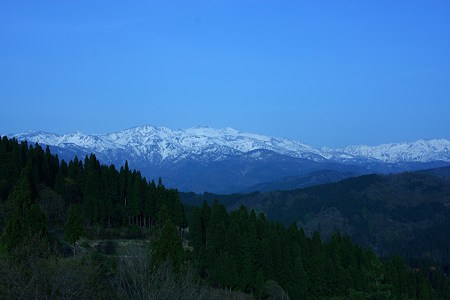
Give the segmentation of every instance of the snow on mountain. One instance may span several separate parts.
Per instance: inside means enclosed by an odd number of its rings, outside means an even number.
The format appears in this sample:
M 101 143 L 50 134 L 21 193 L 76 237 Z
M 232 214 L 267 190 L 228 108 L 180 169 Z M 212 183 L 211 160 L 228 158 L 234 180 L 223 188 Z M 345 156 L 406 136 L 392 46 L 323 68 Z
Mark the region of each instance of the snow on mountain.
M 80 132 L 63 135 L 32 131 L 20 134 L 9 135 L 19 140 L 26 140 L 63 148 L 77 146 L 96 152 L 100 152 L 108 150 L 126 150 L 137 155 L 150 155 L 157 158 L 161 161 L 169 159 L 174 160 L 184 157 L 195 155 L 208 155 L 215 159 L 219 159 L 224 155 L 236 155 L 249 152 L 258 149 L 270 150 L 278 153 L 296 157 L 319 160 L 323 159 L 319 151 L 307 145 L 291 140 L 270 137 L 238 131 L 232 128 L 218 129 L 203 126 L 180 130 L 173 130 L 163 127 L 141 126 L 114 133 L 85 135 Z
M 450 162 L 450 141 L 444 139 L 424 140 L 423 139 L 413 142 L 384 144 L 377 146 L 369 146 L 363 145 L 355 146 L 351 146 L 341 149 L 337 149 L 332 152 L 338 153 L 352 157 L 352 159 L 370 159 L 388 163 L 405 162 L 420 162 L 443 161 Z
M 317 149 L 300 142 L 282 138 L 278 138 L 239 131 L 231 128 L 217 129 L 205 126 L 200 126 L 186 129 L 172 130 L 166 127 L 140 126 L 113 133 L 101 134 L 84 134 L 79 132 L 61 135 L 37 131 L 31 131 L 24 133 L 9 135 L 19 140 L 24 140 L 66 149 L 75 147 L 99 154 L 116 152 L 125 153 L 137 159 L 159 163 L 166 161 L 177 161 L 190 157 L 199 157 L 211 160 L 220 160 L 230 156 L 242 154 L 261 149 L 296 158 L 303 158 L 318 162 L 327 161 L 342 162 L 367 161 L 376 161 L 385 163 L 408 162 L 420 162 L 443 161 L 450 162 L 450 141 L 444 139 L 426 140 L 420 140 L 408 143 L 385 144 L 377 146 L 368 146 L 364 145 L 352 146 L 340 149 L 327 148 Z

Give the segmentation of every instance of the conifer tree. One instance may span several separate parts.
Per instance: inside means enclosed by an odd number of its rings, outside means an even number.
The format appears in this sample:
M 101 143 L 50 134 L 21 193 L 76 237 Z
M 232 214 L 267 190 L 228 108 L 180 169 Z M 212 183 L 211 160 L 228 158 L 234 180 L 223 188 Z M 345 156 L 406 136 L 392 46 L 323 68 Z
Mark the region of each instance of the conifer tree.
M 254 295 L 257 299 L 261 299 L 264 287 L 264 277 L 262 269 L 257 270 L 257 274 L 255 280 L 255 288 Z
M 56 192 L 62 196 L 66 195 L 65 194 L 65 176 L 64 176 L 62 168 L 57 172 L 57 173 L 55 181 L 55 186 L 54 188 Z
M 220 251 L 214 266 L 213 271 L 212 278 L 213 282 L 218 283 L 220 287 L 234 289 L 237 285 L 239 276 L 237 271 L 237 267 L 234 259 L 228 252 L 224 251 Z
M 152 246 L 153 252 L 152 260 L 154 265 L 158 265 L 166 261 L 172 263 L 175 270 L 179 270 L 183 259 L 183 250 L 181 240 L 177 233 L 176 229 L 172 222 L 169 220 L 162 225 L 161 233 L 159 237 Z
M 207 244 L 208 258 L 210 261 L 210 265 L 214 265 L 215 261 L 220 250 L 224 248 L 224 240 L 227 214 L 226 210 L 224 206 L 218 204 L 217 200 L 215 200 L 212 206 L 211 210 L 211 214 L 209 226 L 209 230 L 207 230 Z
M 64 236 L 65 240 L 71 244 L 72 244 L 76 243 L 74 242 L 79 239 L 79 237 L 83 235 L 83 228 L 81 218 L 81 214 L 80 209 L 78 205 L 74 204 L 69 207 L 68 212 L 67 222 L 65 226 Z
M 205 245 L 203 241 L 204 241 L 204 234 L 205 228 L 203 227 L 202 220 L 202 212 L 201 208 L 197 207 L 194 207 L 192 212 L 191 223 L 190 221 L 189 232 L 189 237 L 190 243 L 189 243 L 193 248 L 194 253 L 197 253 L 202 247 L 203 249 Z
M 45 242 L 48 241 L 47 222 L 45 215 L 41 211 L 39 207 L 35 202 L 35 198 L 37 197 L 37 193 L 31 179 L 33 172 L 30 161 L 22 171 L 20 177 L 8 199 L 9 215 L 6 224 L 4 235 L 4 241 L 7 250 L 11 251 L 29 238 L 34 236 Z
M 167 205 L 162 205 L 160 210 L 158 214 L 158 218 L 157 220 L 158 226 L 162 226 L 166 223 L 170 221 L 171 221 L 170 218 L 169 212 L 166 206 Z
M 205 250 L 206 242 L 206 221 L 204 217 L 203 207 L 195 207 L 192 212 L 191 221 L 189 227 L 189 245 L 193 247 L 193 255 L 195 259 L 198 271 L 201 276 L 205 276 L 207 266 L 206 257 L 206 248 Z
M 156 185 L 153 179 L 148 185 L 148 189 L 147 193 L 146 202 L 144 205 L 144 210 L 146 215 L 155 221 L 157 217 L 157 214 L 159 210 L 157 208 L 157 200 Z

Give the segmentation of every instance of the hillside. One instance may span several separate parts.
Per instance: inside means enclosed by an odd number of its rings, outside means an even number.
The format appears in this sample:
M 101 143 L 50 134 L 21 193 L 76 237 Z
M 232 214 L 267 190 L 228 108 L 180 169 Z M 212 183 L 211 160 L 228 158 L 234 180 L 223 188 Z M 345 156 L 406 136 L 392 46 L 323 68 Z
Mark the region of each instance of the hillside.
M 437 172 L 444 173 L 448 168 L 424 172 L 414 172 L 390 175 L 366 175 L 354 178 L 348 178 L 336 183 L 326 184 L 298 190 L 261 193 L 257 192 L 248 194 L 218 195 L 205 193 L 201 195 L 189 194 L 180 194 L 185 203 L 199 203 L 216 198 L 231 210 L 243 205 L 265 213 L 269 219 L 280 221 L 287 225 L 295 221 L 308 235 L 317 229 L 327 240 L 336 229 L 350 235 L 354 241 L 374 249 L 381 255 L 399 254 L 408 257 L 427 257 L 443 261 L 450 260 L 450 243 L 448 239 L 450 235 L 450 180 L 432 175 Z
M 283 190 L 292 190 L 304 188 L 328 183 L 337 182 L 346 178 L 350 177 L 354 177 L 358 175 L 363 175 L 358 173 L 350 172 L 342 172 L 334 170 L 320 170 L 302 175 L 285 177 L 279 180 L 270 182 L 266 182 L 251 186 L 240 192 L 241 193 L 250 193 L 256 191 L 261 192 L 265 192 Z
M 101 165 L 94 155 L 85 158 L 84 163 L 76 158 L 67 163 L 38 145 L 32 146 L 2 137 L 0 141 L 0 209 L 0 254 L 0 298 L 11 299 L 54 298 L 125 299 L 239 299 L 257 297 L 261 299 L 311 299 L 386 298 L 433 299 L 447 297 L 450 285 L 441 265 L 432 262 L 416 264 L 414 271 L 398 258 L 382 260 L 369 248 L 363 248 L 353 243 L 348 236 L 336 232 L 329 241 L 323 241 L 317 232 L 310 237 L 295 225 L 284 227 L 280 223 L 268 221 L 265 216 L 243 206 L 228 213 L 224 206 L 216 202 L 191 208 L 187 221 L 176 190 L 165 189 L 160 179 L 157 185 L 142 178 L 139 171 L 129 170 L 127 164 L 117 172 L 114 166 Z

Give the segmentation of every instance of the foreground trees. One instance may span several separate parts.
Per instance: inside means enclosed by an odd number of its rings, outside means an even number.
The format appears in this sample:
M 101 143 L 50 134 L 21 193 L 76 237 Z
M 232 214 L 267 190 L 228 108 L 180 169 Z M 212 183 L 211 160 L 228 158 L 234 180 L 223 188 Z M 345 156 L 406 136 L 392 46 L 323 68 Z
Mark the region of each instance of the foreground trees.
M 33 175 L 31 165 L 27 163 L 27 166 L 23 169 L 19 178 L 8 198 L 8 203 L 7 201 L 9 215 L 7 220 L 3 238 L 3 244 L 8 252 L 12 252 L 19 247 L 31 240 L 36 239 L 41 240 L 44 248 L 47 241 L 47 221 L 45 216 L 41 211 L 36 202 L 37 194 L 35 187 L 31 179 Z M 34 251 L 39 251 L 43 249 L 37 249 Z
M 311 237 L 306 237 L 302 230 L 293 225 L 286 229 L 278 223 L 268 222 L 262 214 L 256 216 L 254 211 L 248 212 L 244 206 L 228 214 L 224 207 L 216 202 L 210 207 L 205 201 L 204 206 L 193 209 L 190 230 L 190 240 L 193 247 L 193 253 L 199 274 L 212 285 L 221 288 L 244 291 L 258 298 L 271 297 L 275 295 L 286 295 L 293 299 L 321 299 L 325 298 L 344 299 L 436 299 L 436 294 L 431 284 L 424 275 L 428 276 L 427 270 L 412 272 L 399 257 L 383 263 L 371 250 L 363 249 L 352 243 L 349 237 L 335 233 L 329 242 L 323 242 L 317 232 Z M 450 287 L 447 279 L 445 291 Z
M 126 226 L 134 226 L 142 228 L 149 228 L 156 225 L 161 207 L 165 206 L 168 212 L 168 217 L 176 227 L 186 227 L 184 207 L 179 198 L 178 191 L 165 188 L 160 178 L 157 185 L 153 180 L 149 182 L 136 170 L 130 170 L 127 162 L 118 172 L 113 165 L 105 166 L 100 164 L 95 155 L 86 156 L 84 163 L 76 157 L 68 163 L 59 160 L 57 156 L 51 154 L 48 147 L 44 150 L 37 144 L 30 146 L 25 142 L 19 143 L 15 140 L 0 137 L 0 203 L 6 204 L 8 198 L 20 179 L 22 187 L 18 188 L 13 197 L 25 197 L 37 204 L 36 200 L 54 202 L 54 199 L 49 199 L 39 194 L 44 187 L 49 187 L 61 197 L 65 213 L 71 205 L 79 205 L 82 224 L 88 229 L 99 226 L 103 228 L 116 228 Z M 66 213 L 52 216 L 51 220 L 59 225 L 68 222 Z M 23 182 L 22 170 L 26 167 L 27 182 Z M 32 195 L 19 195 L 19 193 L 32 193 Z M 46 203 L 43 207 L 49 207 L 51 203 Z

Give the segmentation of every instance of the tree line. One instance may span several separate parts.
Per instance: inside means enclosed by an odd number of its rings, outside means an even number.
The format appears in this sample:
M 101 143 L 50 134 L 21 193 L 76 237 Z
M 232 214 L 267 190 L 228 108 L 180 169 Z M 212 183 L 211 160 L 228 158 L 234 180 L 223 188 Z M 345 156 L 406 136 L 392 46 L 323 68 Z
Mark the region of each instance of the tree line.
M 134 225 L 140 227 L 150 227 L 155 225 L 160 217 L 168 217 L 176 225 L 180 227 L 186 227 L 184 207 L 179 198 L 178 191 L 165 188 L 160 178 L 156 184 L 154 180 L 148 181 L 143 177 L 139 171 L 129 169 L 128 162 L 117 171 L 114 165 L 101 165 L 94 154 L 85 157 L 84 162 L 76 157 L 68 163 L 63 160 L 59 161 L 58 155 L 52 155 L 48 146 L 44 151 L 39 144 L 30 145 L 25 141 L 20 143 L 16 140 L 3 137 L 0 141 L 0 199 L 4 202 L 9 196 L 13 187 L 19 179 L 22 170 L 27 169 L 27 176 L 34 191 L 32 197 L 36 197 L 36 188 L 40 186 L 49 187 L 62 197 L 63 205 L 63 216 L 71 206 L 79 206 L 71 211 L 80 212 L 83 224 L 87 229 L 96 224 L 108 228 Z M 64 220 L 65 215 L 60 219 Z

